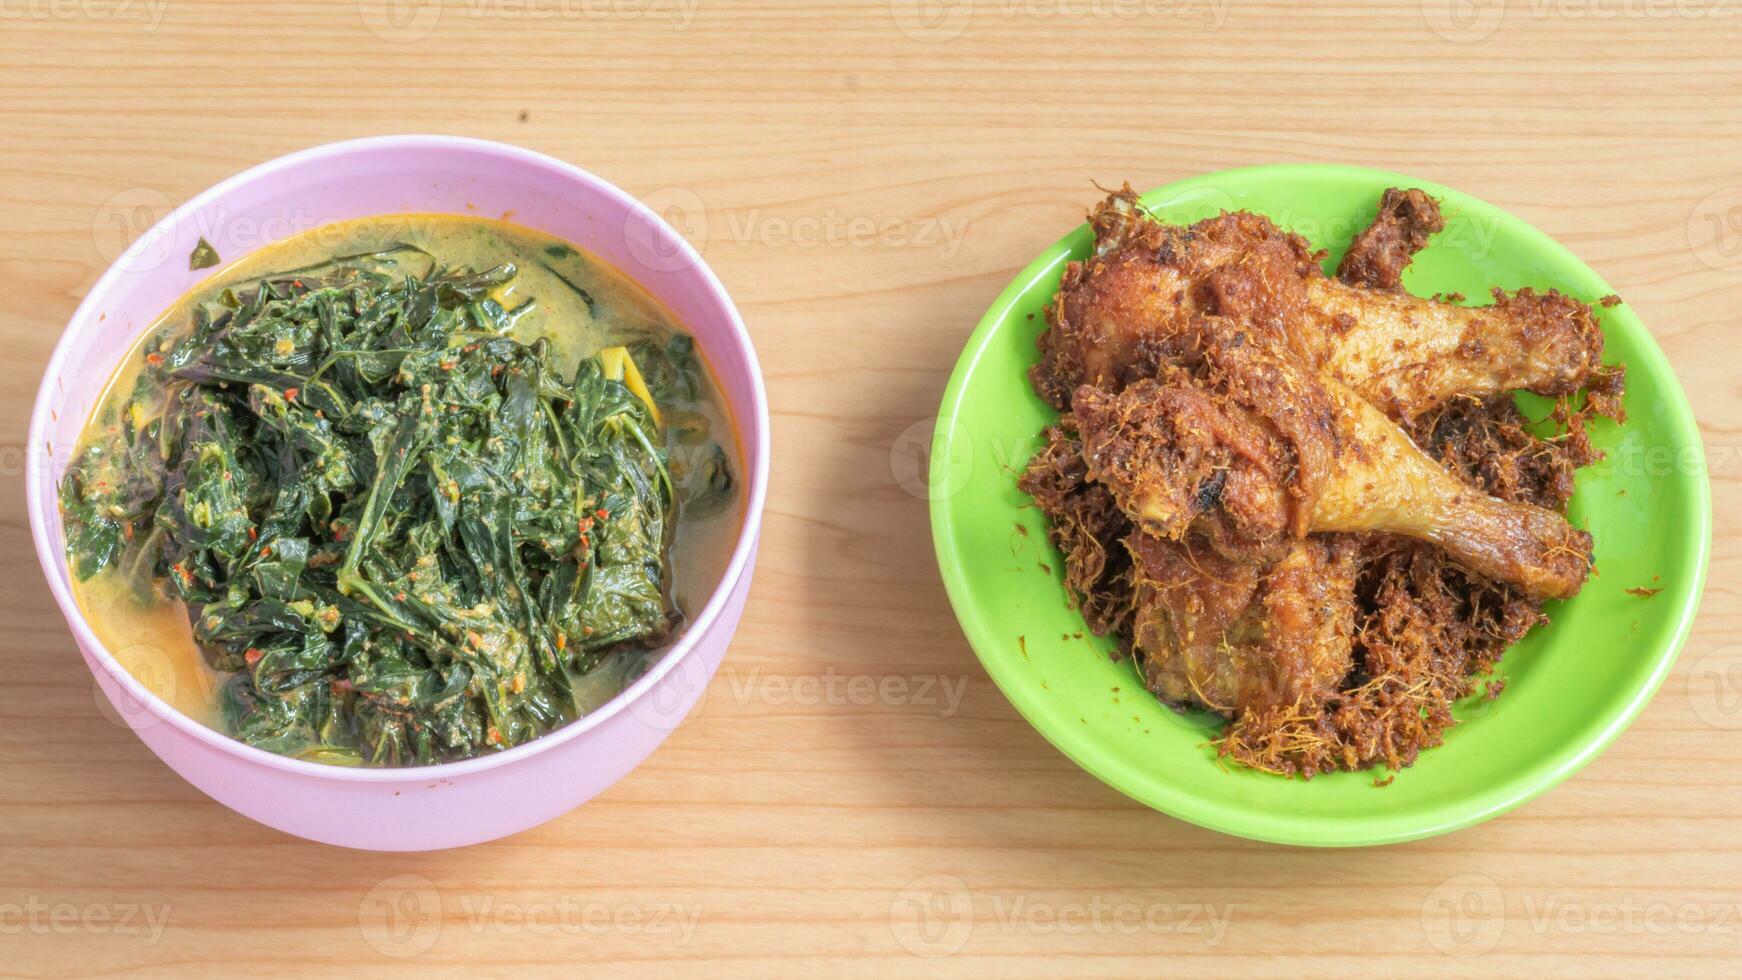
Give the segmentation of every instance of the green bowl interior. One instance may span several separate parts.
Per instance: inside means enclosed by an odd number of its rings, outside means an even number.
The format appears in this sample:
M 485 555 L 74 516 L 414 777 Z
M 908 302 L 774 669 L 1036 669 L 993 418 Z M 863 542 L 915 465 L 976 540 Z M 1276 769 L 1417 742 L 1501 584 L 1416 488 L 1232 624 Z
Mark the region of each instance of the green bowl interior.
M 1667 361 L 1637 317 L 1624 304 L 1601 311 L 1608 361 L 1627 365 L 1626 426 L 1598 423 L 1592 438 L 1610 457 L 1581 473 L 1569 517 L 1595 535 L 1597 575 L 1575 599 L 1548 607 L 1551 622 L 1508 651 L 1497 672 L 1508 683 L 1499 699 L 1472 698 L 1457 707 L 1462 723 L 1387 786 L 1374 785 L 1382 770 L 1291 780 L 1219 763 L 1209 744 L 1221 722 L 1208 714 L 1176 714 L 1143 691 L 1130 664 L 1111 660 L 1112 642 L 1092 636 L 1066 602 L 1060 557 L 1046 540 L 1044 520 L 1014 483 L 1054 413 L 1032 393 L 1025 376 L 1064 264 L 1087 255 L 1092 235 L 1083 225 L 1040 256 L 1002 293 L 969 340 L 946 389 L 931 457 L 932 523 L 942 576 L 963 629 L 992 678 L 1037 730 L 1083 767 L 1133 798 L 1188 821 L 1231 834 L 1289 844 L 1341 846 L 1387 843 L 1452 831 L 1498 814 L 1545 790 L 1590 760 L 1629 723 L 1661 683 L 1691 625 L 1705 573 L 1711 517 L 1697 426 Z M 1489 288 L 1552 287 L 1589 302 L 1613 292 L 1600 277 L 1552 239 L 1498 208 L 1429 182 L 1364 168 L 1286 165 L 1214 173 L 1151 191 L 1143 201 L 1163 219 L 1186 223 L 1233 208 L 1261 212 L 1330 252 L 1329 271 L 1389 186 L 1419 186 L 1442 200 L 1448 226 L 1410 267 L 1404 284 L 1417 295 L 1457 292 L 1486 303 Z M 1662 589 L 1648 598 L 1625 591 L 1640 587 Z

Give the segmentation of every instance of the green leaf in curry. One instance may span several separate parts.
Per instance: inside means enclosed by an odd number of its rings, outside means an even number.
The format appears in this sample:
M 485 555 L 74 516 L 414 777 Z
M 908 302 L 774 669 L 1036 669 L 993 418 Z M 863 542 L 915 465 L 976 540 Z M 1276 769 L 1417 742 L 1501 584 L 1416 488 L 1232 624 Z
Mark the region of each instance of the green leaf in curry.
M 209 268 L 220 264 L 221 259 L 216 249 L 202 236 L 189 256 L 189 271 Z
M 731 471 L 718 444 L 689 437 L 676 481 L 654 407 L 592 357 L 563 379 L 543 341 L 525 345 L 508 334 L 523 306 L 507 311 L 492 297 L 517 274 L 512 264 L 477 272 L 442 269 L 420 248 L 396 246 L 239 284 L 198 305 L 186 336 L 147 345 L 147 365 L 114 425 L 84 448 L 63 478 L 62 507 L 72 570 L 83 579 L 111 567 L 142 595 L 165 594 L 185 602 L 198 646 L 213 668 L 233 673 L 220 694 L 221 715 L 231 735 L 272 752 L 339 764 L 398 765 L 444 762 L 521 744 L 577 715 L 571 684 L 615 651 L 657 646 L 674 626 L 668 555 L 677 510 L 731 495 Z M 615 356 L 642 358 L 652 393 L 692 402 L 700 375 L 690 347 L 648 344 Z

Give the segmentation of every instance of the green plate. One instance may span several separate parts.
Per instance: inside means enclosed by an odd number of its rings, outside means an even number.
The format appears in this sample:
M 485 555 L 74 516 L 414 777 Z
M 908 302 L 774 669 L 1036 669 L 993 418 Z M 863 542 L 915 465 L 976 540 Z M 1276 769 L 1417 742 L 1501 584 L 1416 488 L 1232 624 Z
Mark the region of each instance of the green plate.
M 1374 785 L 1382 770 L 1292 780 L 1219 763 L 1207 741 L 1220 730 L 1219 718 L 1166 709 L 1143 691 L 1130 664 L 1110 660 L 1111 642 L 1093 637 L 1065 600 L 1061 558 L 1048 544 L 1043 520 L 1014 482 L 1055 414 L 1030 391 L 1025 371 L 1038 358 L 1034 343 L 1066 262 L 1087 255 L 1092 235 L 1085 224 L 1041 255 L 1001 294 L 970 337 L 945 391 L 931 455 L 931 518 L 940 569 L 957 617 L 990 676 L 1036 729 L 1085 769 L 1126 794 L 1173 816 L 1230 834 L 1296 845 L 1349 846 L 1397 842 L 1450 832 L 1495 816 L 1543 792 L 1594 758 L 1635 717 L 1666 676 L 1692 625 L 1706 570 L 1711 524 L 1710 497 L 1698 429 L 1669 364 L 1641 322 L 1624 304 L 1601 311 L 1608 361 L 1627 365 L 1626 426 L 1598 423 L 1593 439 L 1610 457 L 1582 473 L 1569 517 L 1595 535 L 1597 574 L 1573 600 L 1548 606 L 1551 622 L 1508 651 L 1498 670 L 1508 683 L 1497 701 L 1473 698 L 1458 706 L 1462 723 L 1387 786 Z M 1327 271 L 1370 218 L 1385 187 L 1420 187 L 1442 200 L 1448 228 L 1412 263 L 1404 284 L 1416 295 L 1459 292 L 1485 303 L 1489 287 L 1552 287 L 1588 302 L 1610 294 L 1610 286 L 1564 247 L 1512 215 L 1455 190 L 1396 174 L 1351 167 L 1281 165 L 1226 171 L 1189 179 L 1145 194 L 1143 201 L 1166 221 L 1191 222 L 1230 208 L 1264 213 L 1331 253 Z M 1629 588 L 1661 588 L 1650 598 L 1628 593 Z

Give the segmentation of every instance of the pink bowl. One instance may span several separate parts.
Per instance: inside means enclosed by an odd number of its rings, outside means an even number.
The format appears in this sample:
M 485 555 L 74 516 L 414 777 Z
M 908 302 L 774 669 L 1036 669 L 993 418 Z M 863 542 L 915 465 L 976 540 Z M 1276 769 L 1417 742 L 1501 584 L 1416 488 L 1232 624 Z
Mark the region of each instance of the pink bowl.
M 583 803 L 632 770 L 676 728 L 711 679 L 738 624 L 750 583 L 767 485 L 769 430 L 765 391 L 751 341 L 733 304 L 711 270 L 671 226 L 618 188 L 576 167 L 525 149 L 479 140 L 432 136 L 390 136 L 324 145 L 265 163 L 216 185 L 158 222 L 121 255 L 83 300 L 49 362 L 31 419 L 27 457 L 28 510 L 36 548 L 47 580 L 100 687 L 129 726 L 165 763 L 206 794 L 247 817 L 303 838 L 351 847 L 382 850 L 427 850 L 487 841 L 538 825 Z M 690 624 L 647 673 L 602 708 L 547 736 L 497 755 L 442 765 L 400 769 L 347 769 L 289 759 L 244 745 L 181 714 L 140 684 L 95 637 L 70 592 L 56 489 L 80 430 L 112 372 L 146 325 L 212 270 L 188 271 L 185 259 L 202 235 L 227 259 L 332 221 L 402 212 L 513 215 L 513 220 L 583 246 L 620 268 L 668 306 L 694 335 L 717 376 L 743 442 L 748 492 L 743 527 L 723 580 Z

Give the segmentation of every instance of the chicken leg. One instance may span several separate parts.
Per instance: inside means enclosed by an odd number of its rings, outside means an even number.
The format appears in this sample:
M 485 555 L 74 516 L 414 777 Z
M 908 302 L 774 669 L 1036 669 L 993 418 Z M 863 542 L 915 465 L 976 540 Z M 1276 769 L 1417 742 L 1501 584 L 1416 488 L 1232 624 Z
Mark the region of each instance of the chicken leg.
M 1231 561 L 1214 552 L 1136 531 L 1125 542 L 1132 559 L 1136 599 L 1132 641 L 1146 687 L 1172 705 L 1202 705 L 1230 717 L 1250 708 L 1317 702 L 1335 690 L 1352 668 L 1355 581 L 1359 548 L 1354 539 L 1315 535 L 1291 543 L 1283 558 L 1267 567 Z
M 1171 541 L 1197 536 L 1222 555 L 1261 563 L 1285 555 L 1290 541 L 1314 532 L 1389 532 L 1434 542 L 1471 570 L 1542 599 L 1575 595 L 1589 572 L 1591 537 L 1544 508 L 1492 498 L 1462 483 L 1414 445 L 1397 425 L 1344 384 L 1250 343 L 1245 332 L 1229 322 L 1207 317 L 1197 325 L 1193 359 L 1164 367 L 1160 378 L 1136 383 L 1117 395 L 1088 385 L 1078 389 L 1072 404 L 1090 477 L 1105 485 L 1142 530 Z
M 1521 389 L 1552 396 L 1574 393 L 1600 366 L 1603 337 L 1589 306 L 1556 292 L 1497 293 L 1491 306 L 1467 307 L 1325 278 L 1318 264 L 1320 257 L 1299 236 L 1283 232 L 1267 218 L 1245 212 L 1225 213 L 1187 228 L 1155 222 L 1143 215 L 1128 191 L 1110 196 L 1090 217 L 1097 236 L 1095 257 L 1068 267 L 1039 344 L 1044 356 L 1031 375 L 1038 393 L 1062 411 L 1079 384 L 1117 389 L 1148 376 L 1192 339 L 1191 321 L 1208 313 L 1244 324 L 1255 342 L 1291 353 L 1370 400 L 1397 420 L 1411 419 L 1457 395 L 1489 395 Z

